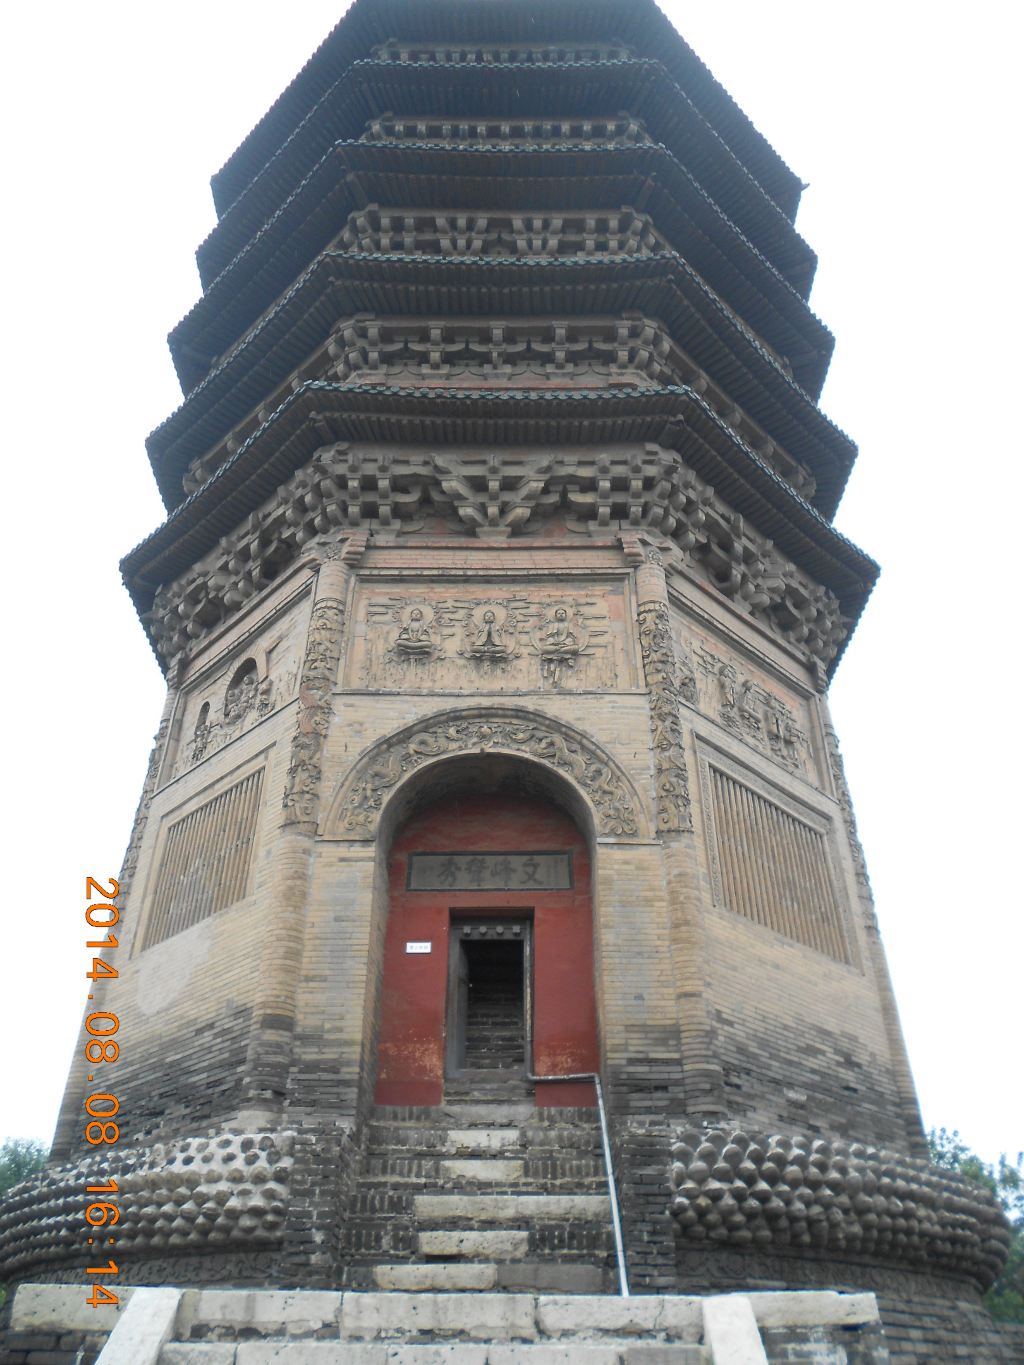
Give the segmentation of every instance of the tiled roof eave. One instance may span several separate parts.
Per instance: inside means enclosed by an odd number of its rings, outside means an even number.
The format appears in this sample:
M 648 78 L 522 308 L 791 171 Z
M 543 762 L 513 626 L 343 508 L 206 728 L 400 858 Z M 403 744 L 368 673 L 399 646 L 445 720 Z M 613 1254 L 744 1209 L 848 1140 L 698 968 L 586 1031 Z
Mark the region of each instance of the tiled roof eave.
M 749 239 L 666 146 L 656 142 L 615 146 L 590 143 L 516 144 L 486 146 L 443 142 L 370 142 L 357 139 L 337 139 L 331 150 L 343 160 L 347 170 L 371 171 L 377 169 L 419 174 L 421 159 L 425 154 L 442 161 L 441 174 L 459 174 L 459 162 L 472 174 L 478 173 L 472 162 L 484 166 L 483 172 L 503 179 L 508 173 L 501 159 L 514 163 L 542 157 L 559 157 L 565 161 L 589 162 L 592 169 L 600 169 L 602 162 L 636 172 L 643 165 L 648 175 L 658 173 L 660 162 L 670 162 L 672 173 L 688 198 L 692 210 L 707 216 L 716 236 L 720 234 L 736 249 L 756 258 L 759 268 L 772 276 L 782 288 L 806 305 L 806 298 Z M 245 251 L 251 238 L 230 245 L 213 259 L 214 278 L 230 266 L 236 256 Z M 202 279 L 210 282 L 210 257 L 216 234 L 199 248 L 197 259 Z M 309 178 L 308 174 L 287 198 L 286 204 Z M 494 165 L 486 168 L 485 161 L 489 159 Z M 253 232 L 263 231 L 263 223 Z
M 334 141 L 361 137 L 366 121 L 384 111 L 399 118 L 444 117 L 454 122 L 482 117 L 511 119 L 606 116 L 623 109 L 644 120 L 652 136 L 674 148 L 681 137 L 686 146 L 686 163 L 700 183 L 805 297 L 814 274 L 815 256 L 790 221 L 672 81 L 661 62 L 647 59 L 556 63 L 534 66 L 468 63 L 448 68 L 406 63 L 364 60 L 354 63 L 323 96 L 289 138 L 228 208 L 197 252 L 202 265 L 208 257 L 222 265 L 233 256 L 291 192 Z M 502 108 L 503 79 L 510 77 L 515 98 Z M 548 88 L 557 93 L 551 109 L 546 108 Z M 595 106 L 581 114 L 578 107 L 581 99 Z M 429 99 L 435 86 L 444 97 Z M 672 134 L 681 119 L 685 125 Z
M 646 0 L 628 0 L 628 4 L 580 4 L 550 0 L 543 6 L 508 3 L 501 5 L 499 42 L 516 42 L 510 32 L 517 21 L 523 29 L 522 37 L 533 42 L 608 39 L 603 26 L 640 53 L 662 58 L 673 77 L 695 101 L 702 114 L 792 220 L 803 185 L 658 9 Z M 491 22 L 480 3 L 409 5 L 407 0 L 391 5 L 358 0 L 212 180 L 215 202 L 220 210 L 236 198 L 322 94 L 352 62 L 366 56 L 373 46 L 393 38 L 430 40 L 428 34 L 445 42 L 482 41 L 479 24 Z
M 856 454 L 854 445 L 814 404 L 812 399 L 740 325 L 704 282 L 674 252 L 645 257 L 561 259 L 397 257 L 377 253 L 324 253 L 250 335 L 250 345 L 287 314 L 305 321 L 314 316 L 314 302 L 332 287 L 344 288 L 344 277 L 364 272 L 356 284 L 365 291 L 383 293 L 381 271 L 400 262 L 404 271 L 395 288 L 414 288 L 410 315 L 429 316 L 446 310 L 425 308 L 420 301 L 427 273 L 444 276 L 445 286 L 480 291 L 493 276 L 495 291 L 515 290 L 519 285 L 534 292 L 531 308 L 506 307 L 507 314 L 537 312 L 536 287 L 524 275 L 562 276 L 564 287 L 582 294 L 578 304 L 574 299 L 554 310 L 584 316 L 594 311 L 609 312 L 608 295 L 629 288 L 632 296 L 619 305 L 621 312 L 641 308 L 648 315 L 659 315 L 679 341 L 671 307 L 683 307 L 680 278 L 725 335 L 731 336 L 733 353 L 746 358 L 738 363 L 761 370 L 755 384 L 766 394 L 774 390 L 773 402 L 792 409 L 797 426 L 815 435 L 809 450 L 778 434 L 779 443 L 815 471 L 821 494 L 813 500 L 826 516 L 833 514 Z M 207 409 L 206 397 L 216 383 L 226 400 L 239 390 L 230 378 L 242 352 L 237 350 L 189 395 L 184 404 L 153 433 L 147 444 L 156 477 L 169 506 L 179 499 L 180 480 L 188 463 L 210 447 L 208 438 L 184 448 L 181 456 L 169 462 L 168 456 L 185 437 L 187 413 Z M 745 399 L 746 383 L 735 397 L 766 430 L 782 431 L 778 417 L 771 421 Z M 468 302 L 464 308 L 447 307 L 452 316 L 484 316 L 499 306 Z M 237 421 L 282 379 L 281 375 L 255 396 L 242 399 L 231 421 Z M 585 295 L 590 278 L 603 286 L 604 296 L 598 310 Z M 323 344 L 323 336 L 296 346 L 292 362 L 297 365 L 307 351 Z M 830 464 L 815 460 L 819 440 L 829 453 Z M 313 282 L 318 271 L 330 274 L 315 292 Z M 391 308 L 376 306 L 370 311 L 389 312 Z M 363 311 L 354 303 L 350 311 Z
M 251 305 L 243 326 L 250 324 L 296 276 L 301 268 L 327 244 L 325 239 L 339 232 L 346 208 L 340 203 L 333 211 L 331 227 L 316 228 L 322 239 L 299 251 L 306 257 L 296 269 L 296 242 L 300 233 L 310 234 L 309 224 L 323 217 L 324 207 L 340 197 L 348 203 L 348 213 L 364 203 L 353 189 L 365 171 L 356 172 L 356 180 L 350 180 L 347 174 L 349 157 L 334 149 L 323 160 L 248 246 L 206 289 L 206 293 L 170 334 L 171 352 L 180 371 L 195 364 L 186 357 L 202 355 L 197 340 L 205 319 L 216 316 L 256 290 L 263 289 L 259 303 Z M 798 346 L 797 335 L 802 338 L 806 357 L 821 356 L 812 390 L 823 378 L 832 344 L 831 334 L 801 298 L 756 254 L 747 261 L 754 274 L 749 277 L 740 271 L 747 288 L 754 291 L 778 322 L 778 327 L 790 329 Z M 608 158 L 601 158 L 599 178 L 589 177 L 580 184 L 565 174 L 565 168 L 550 159 L 561 159 L 561 153 L 546 152 L 547 171 L 559 173 L 554 177 L 534 173 L 530 180 L 549 194 L 552 182 L 572 200 L 580 199 L 579 207 L 593 208 L 606 206 L 583 200 L 600 196 L 604 184 L 606 196 L 624 175 L 638 193 L 644 184 L 651 184 L 641 167 L 624 165 L 617 168 L 618 179 L 609 173 Z M 655 195 L 666 194 L 669 205 L 676 204 L 672 188 L 663 177 L 655 180 Z M 775 345 L 778 341 L 765 322 L 758 326 L 757 317 L 750 319 L 755 328 L 766 333 Z M 372 174 L 364 190 L 372 195 L 383 186 L 374 185 Z M 654 162 L 665 160 L 667 171 L 677 164 L 665 153 Z M 260 282 L 270 272 L 276 272 L 277 279 L 261 287 Z M 430 155 L 423 153 L 416 159 L 422 172 L 424 156 L 429 163 Z M 452 186 L 453 195 L 459 181 L 446 177 L 444 183 Z M 428 201 L 424 208 L 440 207 Z M 488 206 L 484 202 L 476 207 L 485 210 Z M 539 204 L 530 204 L 534 210 L 543 207 Z M 349 151 L 361 144 L 348 144 Z M 780 343 L 781 350 L 793 349 Z M 575 206 L 562 203 L 563 208 Z

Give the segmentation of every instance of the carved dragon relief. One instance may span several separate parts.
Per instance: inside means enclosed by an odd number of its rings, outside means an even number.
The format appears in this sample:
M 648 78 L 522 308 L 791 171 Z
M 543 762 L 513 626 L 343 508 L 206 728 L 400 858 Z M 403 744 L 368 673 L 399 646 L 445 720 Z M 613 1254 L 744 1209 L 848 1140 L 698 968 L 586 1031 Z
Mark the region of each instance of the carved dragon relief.
M 693 703 L 695 697 L 687 686 L 693 682 L 678 668 L 667 605 L 660 601 L 646 601 L 639 606 L 637 615 L 644 672 L 650 699 L 650 719 L 655 766 L 659 832 L 693 829 L 692 812 L 680 709 L 684 698 Z
M 299 715 L 292 743 L 289 769 L 283 799 L 286 823 L 313 822 L 318 816 L 322 772 L 321 757 L 332 714 L 332 693 L 337 677 L 341 654 L 346 607 L 339 599 L 328 597 L 315 603 L 311 616 L 299 690 Z
M 437 760 L 462 754 L 505 753 L 535 760 L 563 774 L 583 791 L 592 809 L 599 837 L 631 837 L 642 833 L 640 809 L 629 781 L 607 754 L 579 731 L 551 718 L 518 709 L 475 709 L 430 716 L 376 744 L 359 759 L 334 798 L 324 831 L 330 837 L 373 839 L 384 804 L 407 775 Z

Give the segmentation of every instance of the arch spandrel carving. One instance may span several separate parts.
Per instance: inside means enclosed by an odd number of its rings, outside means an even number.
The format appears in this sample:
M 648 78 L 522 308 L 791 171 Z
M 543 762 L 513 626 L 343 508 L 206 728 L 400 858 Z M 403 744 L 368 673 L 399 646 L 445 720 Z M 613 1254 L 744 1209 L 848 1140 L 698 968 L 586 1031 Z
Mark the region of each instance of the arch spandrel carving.
M 375 839 L 383 809 L 409 776 L 433 764 L 459 756 L 484 754 L 509 755 L 536 762 L 563 777 L 577 789 L 590 811 L 597 838 L 650 838 L 651 832 L 647 813 L 632 782 L 606 750 L 578 730 L 547 715 L 519 708 L 483 707 L 436 712 L 378 741 L 361 755 L 335 792 L 320 834 L 327 838 L 360 840 Z

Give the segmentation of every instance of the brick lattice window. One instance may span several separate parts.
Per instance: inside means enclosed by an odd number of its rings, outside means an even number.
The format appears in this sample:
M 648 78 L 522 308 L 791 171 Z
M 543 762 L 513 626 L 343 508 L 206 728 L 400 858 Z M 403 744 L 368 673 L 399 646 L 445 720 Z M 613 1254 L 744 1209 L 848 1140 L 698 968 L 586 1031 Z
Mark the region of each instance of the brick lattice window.
M 731 911 L 843 963 L 851 960 L 843 928 L 841 913 L 830 873 L 825 835 L 727 774 L 709 765 L 715 828 L 715 839 L 723 902 Z
M 156 885 L 156 892 L 143 947 L 148 948 L 178 933 L 240 899 L 244 896 L 261 796 L 263 769 L 259 769 L 173 824 L 168 832 Z

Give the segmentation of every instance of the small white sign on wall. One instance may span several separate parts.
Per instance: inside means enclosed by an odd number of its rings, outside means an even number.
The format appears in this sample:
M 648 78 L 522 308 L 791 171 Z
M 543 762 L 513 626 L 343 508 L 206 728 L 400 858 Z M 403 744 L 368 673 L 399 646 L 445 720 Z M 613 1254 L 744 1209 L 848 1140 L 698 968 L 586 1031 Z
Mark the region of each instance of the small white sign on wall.
M 432 951 L 432 941 L 407 941 L 405 947 L 406 954 L 430 954 Z

